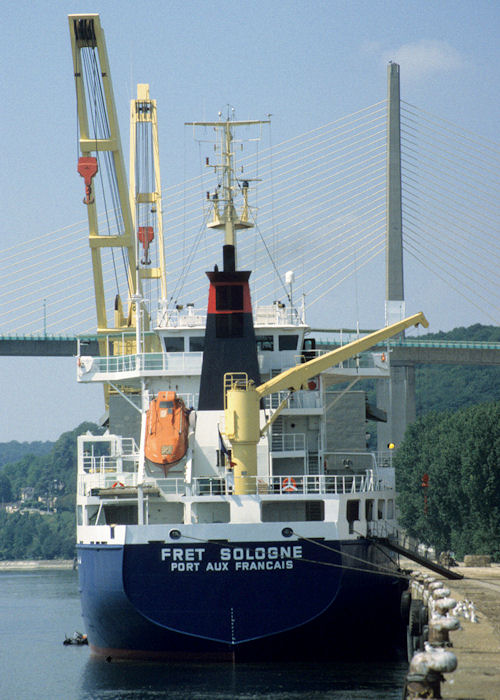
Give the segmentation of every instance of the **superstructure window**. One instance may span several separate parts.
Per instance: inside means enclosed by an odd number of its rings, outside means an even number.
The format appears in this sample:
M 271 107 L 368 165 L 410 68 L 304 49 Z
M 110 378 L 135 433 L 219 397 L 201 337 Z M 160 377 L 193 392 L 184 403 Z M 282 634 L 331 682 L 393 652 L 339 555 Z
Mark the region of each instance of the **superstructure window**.
M 243 285 L 216 285 L 216 311 L 232 311 L 234 310 L 239 311 L 243 310 Z
M 279 350 L 296 350 L 298 345 L 298 335 L 279 335 Z
M 184 337 L 168 337 L 164 339 L 165 347 L 165 352 L 184 352 Z
M 204 348 L 204 337 L 199 336 L 191 336 L 189 339 L 189 350 L 192 352 L 203 352 Z
M 354 533 L 354 522 L 359 521 L 360 517 L 359 511 L 360 509 L 360 502 L 357 498 L 357 500 L 348 500 L 346 506 L 346 516 L 349 526 L 349 533 L 352 534 Z
M 377 505 L 377 518 L 382 520 L 385 516 L 385 501 L 381 499 L 379 499 Z
M 303 340 L 302 353 L 303 361 L 308 361 L 316 357 L 316 343 L 315 338 L 307 338 Z
M 367 499 L 365 502 L 365 517 L 367 521 L 373 521 L 374 519 L 374 503 L 373 499 Z
M 274 337 L 271 335 L 265 335 L 263 336 L 256 336 L 257 351 L 274 351 Z

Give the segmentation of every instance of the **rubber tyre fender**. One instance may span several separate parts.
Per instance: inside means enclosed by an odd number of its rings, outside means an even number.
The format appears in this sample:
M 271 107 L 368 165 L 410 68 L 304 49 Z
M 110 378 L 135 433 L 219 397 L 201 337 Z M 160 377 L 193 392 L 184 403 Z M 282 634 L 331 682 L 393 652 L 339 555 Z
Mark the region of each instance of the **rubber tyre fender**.
M 400 610 L 401 618 L 404 623 L 408 625 L 411 602 L 411 593 L 408 589 L 401 594 L 400 606 Z
M 407 657 L 408 663 L 410 663 L 414 654 L 416 650 L 415 647 L 415 638 L 410 634 L 410 630 L 407 626 L 406 644 L 407 648 Z
M 409 631 L 412 636 L 420 636 L 422 631 L 421 619 L 422 613 L 421 608 L 424 606 L 420 600 L 412 600 L 410 605 L 408 625 Z
M 428 625 L 429 619 L 429 612 L 428 608 L 429 607 L 424 604 L 422 604 L 420 614 L 420 621 L 421 627 L 423 630 L 424 626 Z

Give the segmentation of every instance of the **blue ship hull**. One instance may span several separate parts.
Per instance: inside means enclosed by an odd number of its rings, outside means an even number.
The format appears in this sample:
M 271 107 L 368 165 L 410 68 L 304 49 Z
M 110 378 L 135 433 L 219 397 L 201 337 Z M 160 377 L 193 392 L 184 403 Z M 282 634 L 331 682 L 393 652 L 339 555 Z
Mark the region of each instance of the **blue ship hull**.
M 383 551 L 367 541 L 350 542 L 301 540 L 288 543 L 279 542 L 173 544 L 157 543 L 126 545 L 78 545 L 79 573 L 83 616 L 93 652 L 114 658 L 228 659 L 255 660 L 333 658 L 364 655 L 369 650 L 371 656 L 393 656 L 403 631 L 399 610 L 401 593 L 406 585 L 398 576 L 387 575 L 387 567 L 392 564 Z

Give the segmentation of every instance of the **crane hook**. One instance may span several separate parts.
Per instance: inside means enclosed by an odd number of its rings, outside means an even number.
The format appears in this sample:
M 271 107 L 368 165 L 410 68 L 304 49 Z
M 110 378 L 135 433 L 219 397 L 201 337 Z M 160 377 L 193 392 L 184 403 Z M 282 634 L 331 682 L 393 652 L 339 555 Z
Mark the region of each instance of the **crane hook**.
M 84 178 L 85 186 L 85 197 L 83 200 L 84 204 L 88 205 L 94 202 L 94 198 L 92 194 L 92 179 L 98 171 L 98 165 L 97 158 L 89 156 L 81 156 L 78 161 L 77 172 Z
M 138 239 L 142 244 L 144 253 L 144 257 L 140 260 L 142 265 L 150 265 L 151 261 L 149 257 L 149 245 L 154 238 L 154 232 L 152 226 L 140 226 L 138 229 Z

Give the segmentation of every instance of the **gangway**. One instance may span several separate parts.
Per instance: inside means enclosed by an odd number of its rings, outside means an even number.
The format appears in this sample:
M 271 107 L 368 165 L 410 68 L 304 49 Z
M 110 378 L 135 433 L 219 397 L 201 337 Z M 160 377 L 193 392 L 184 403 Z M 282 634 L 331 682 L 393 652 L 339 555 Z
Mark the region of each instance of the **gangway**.
M 412 549 L 407 548 L 396 541 L 388 537 L 366 536 L 369 540 L 377 543 L 413 561 L 450 580 L 459 580 L 465 578 L 462 574 L 453 571 L 431 560 Z

